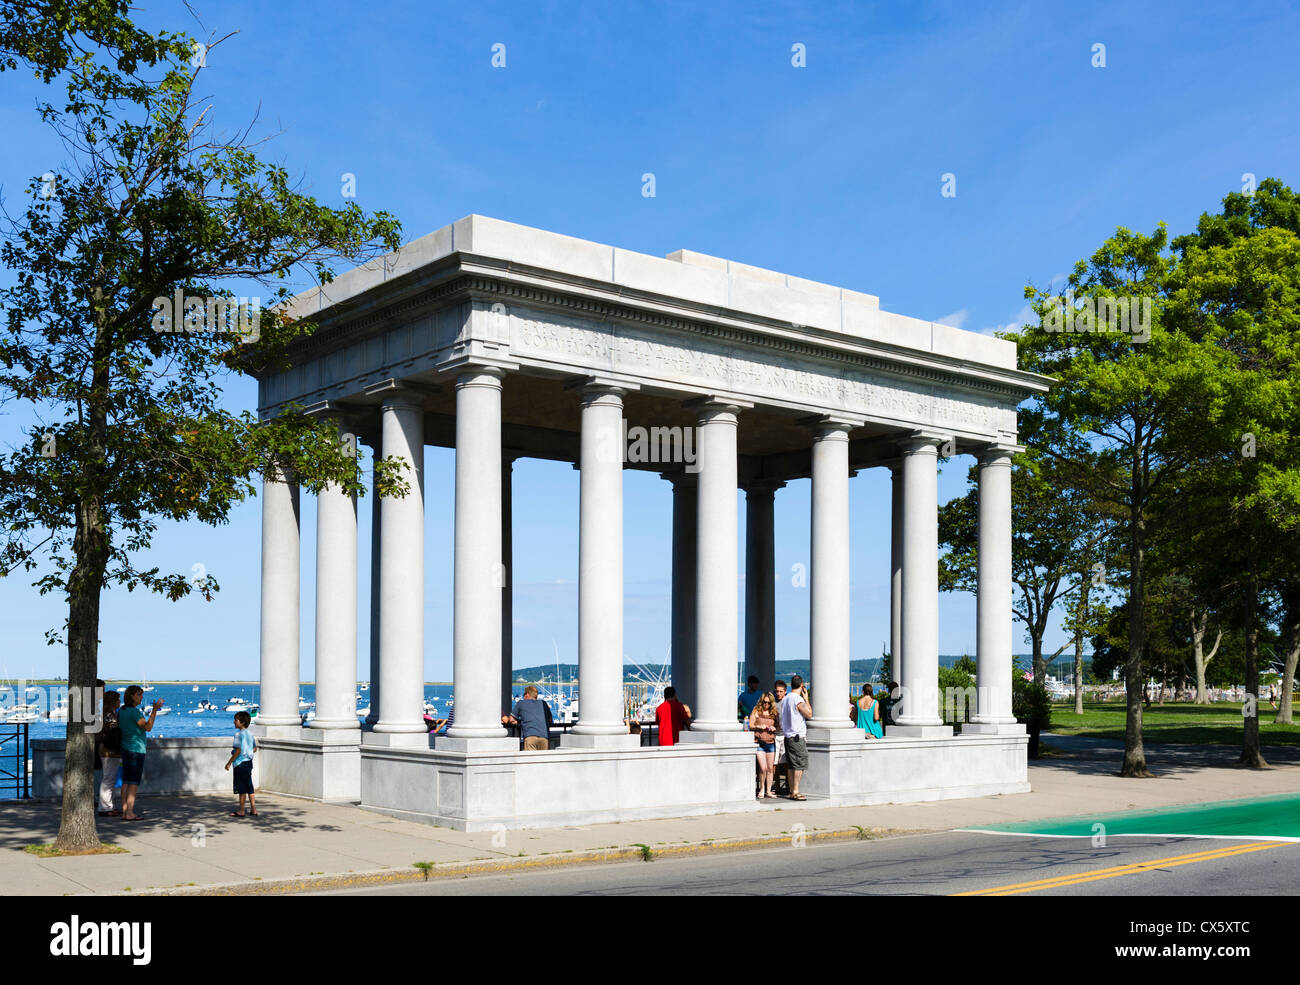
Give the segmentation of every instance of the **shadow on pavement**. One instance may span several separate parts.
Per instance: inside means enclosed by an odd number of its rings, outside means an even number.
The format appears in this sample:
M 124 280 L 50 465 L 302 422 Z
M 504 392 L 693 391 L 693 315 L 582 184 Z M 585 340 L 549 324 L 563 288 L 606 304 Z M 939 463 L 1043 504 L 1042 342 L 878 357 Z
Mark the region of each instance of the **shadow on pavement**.
M 230 816 L 238 803 L 227 796 L 141 798 L 138 802 L 140 820 L 132 822 L 123 821 L 120 817 L 96 817 L 97 829 L 101 840 L 111 843 L 120 837 L 156 834 L 189 838 L 227 833 L 242 827 L 259 829 L 268 833 L 282 833 L 298 831 L 341 831 L 339 825 L 310 823 L 308 811 L 289 802 L 279 801 L 259 805 L 259 816 L 242 818 Z M 52 842 L 58 834 L 61 810 L 59 803 L 4 801 L 0 803 L 0 850 L 20 850 L 27 845 Z

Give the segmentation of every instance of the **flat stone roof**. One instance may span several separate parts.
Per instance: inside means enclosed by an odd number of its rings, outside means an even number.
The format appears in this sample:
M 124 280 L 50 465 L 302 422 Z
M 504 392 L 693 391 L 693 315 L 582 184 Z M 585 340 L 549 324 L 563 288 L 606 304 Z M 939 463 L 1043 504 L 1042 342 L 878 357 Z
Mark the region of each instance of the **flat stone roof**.
M 1011 342 L 933 322 L 884 311 L 875 296 L 684 249 L 663 258 L 474 214 L 402 246 L 396 251 L 339 275 L 333 282 L 294 297 L 286 308 L 293 317 L 312 317 L 456 254 L 478 257 L 512 269 L 528 268 L 603 289 L 631 301 L 639 294 L 654 299 L 670 299 L 695 311 L 726 311 L 942 355 L 1002 369 L 1016 369 L 1016 346 Z

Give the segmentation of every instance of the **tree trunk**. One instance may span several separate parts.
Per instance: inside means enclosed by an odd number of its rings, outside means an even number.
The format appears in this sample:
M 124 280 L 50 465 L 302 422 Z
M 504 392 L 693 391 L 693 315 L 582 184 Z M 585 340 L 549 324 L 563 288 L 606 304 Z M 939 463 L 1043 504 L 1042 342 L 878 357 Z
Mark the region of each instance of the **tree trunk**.
M 1125 667 L 1126 699 L 1127 704 L 1124 759 L 1120 775 L 1128 777 L 1149 777 L 1143 746 L 1142 722 L 1145 687 L 1142 671 L 1142 657 L 1145 649 L 1144 590 L 1143 572 L 1145 543 L 1144 519 L 1138 487 L 1140 466 L 1135 452 L 1130 509 L 1130 539 L 1131 573 L 1128 607 L 1129 625 L 1129 652 Z
M 1032 659 L 1031 663 L 1034 681 L 1045 686 L 1046 672 L 1046 663 L 1043 657 L 1043 641 L 1041 631 L 1035 628 L 1031 633 Z
M 74 549 L 78 559 L 69 578 L 68 681 L 70 695 L 76 687 L 80 694 L 92 693 L 98 676 L 97 661 L 100 597 L 107 558 L 107 542 L 97 503 L 88 502 L 78 506 Z M 65 852 L 91 850 L 100 847 L 95 821 L 94 760 L 95 734 L 84 721 L 73 721 L 70 715 L 66 730 L 64 779 L 60 828 L 55 843 L 57 849 Z
M 1199 705 L 1210 704 L 1206 682 L 1206 673 L 1208 665 L 1216 653 L 1223 637 L 1222 628 L 1217 631 L 1215 643 L 1207 656 L 1204 652 L 1203 644 L 1208 625 L 1208 610 L 1203 610 L 1198 620 L 1196 611 L 1193 607 L 1191 617 L 1193 652 L 1196 681 L 1196 692 L 1195 703 Z
M 1081 579 L 1079 603 L 1076 612 L 1076 630 L 1074 638 L 1074 713 L 1080 715 L 1084 712 L 1083 697 L 1083 626 L 1087 618 L 1088 604 L 1091 584 L 1085 572 Z
M 1283 633 L 1286 649 L 1283 675 L 1279 685 L 1280 694 L 1278 710 L 1274 720 L 1277 723 L 1293 724 L 1293 692 L 1297 662 L 1300 658 L 1300 608 L 1293 608 L 1288 610 L 1288 617 Z
M 1252 553 L 1250 571 L 1246 587 L 1245 610 L 1245 680 L 1246 694 L 1245 713 L 1243 719 L 1243 745 L 1239 763 L 1251 768 L 1267 768 L 1269 764 L 1263 759 L 1260 748 L 1259 722 L 1260 718 L 1259 699 L 1258 634 L 1257 610 L 1259 586 Z
M 97 329 L 92 357 L 91 384 L 84 403 L 87 432 L 87 453 L 83 468 L 85 492 L 76 504 L 76 528 L 73 547 L 76 560 L 68 580 L 68 687 L 85 689 L 80 694 L 93 693 L 98 675 L 97 656 L 101 592 L 110 552 L 106 518 L 100 493 L 108 466 L 108 417 L 111 349 L 101 287 L 93 287 L 92 303 Z M 86 851 L 100 848 L 95 819 L 94 762 L 95 733 L 83 722 L 74 722 L 69 714 L 65 744 L 65 765 L 60 828 L 54 844 L 59 851 Z

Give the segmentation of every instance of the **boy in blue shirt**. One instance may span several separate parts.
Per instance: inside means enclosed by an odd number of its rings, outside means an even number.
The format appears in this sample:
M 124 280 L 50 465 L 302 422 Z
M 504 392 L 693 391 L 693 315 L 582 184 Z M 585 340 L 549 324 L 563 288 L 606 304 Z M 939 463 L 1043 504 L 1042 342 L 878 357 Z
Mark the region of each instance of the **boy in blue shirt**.
M 254 791 L 252 776 L 253 755 L 256 748 L 255 740 L 248 730 L 251 723 L 251 717 L 245 710 L 235 713 L 234 721 L 236 729 L 231 755 L 225 767 L 228 772 L 233 768 L 234 791 L 239 797 L 239 811 L 230 813 L 236 817 L 245 817 L 245 797 L 247 796 L 250 809 L 247 816 L 258 816 L 255 806 Z

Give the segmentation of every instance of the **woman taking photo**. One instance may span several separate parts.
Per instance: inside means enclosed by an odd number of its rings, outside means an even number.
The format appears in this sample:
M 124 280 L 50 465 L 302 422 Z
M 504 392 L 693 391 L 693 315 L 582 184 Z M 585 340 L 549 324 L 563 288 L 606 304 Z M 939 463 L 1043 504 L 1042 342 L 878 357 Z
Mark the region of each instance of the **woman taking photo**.
M 773 789 L 775 758 L 775 744 L 777 717 L 777 710 L 775 698 L 771 692 L 766 692 L 757 701 L 749 717 L 749 725 L 757 744 L 756 754 L 758 778 L 758 788 L 757 799 L 776 798 Z

